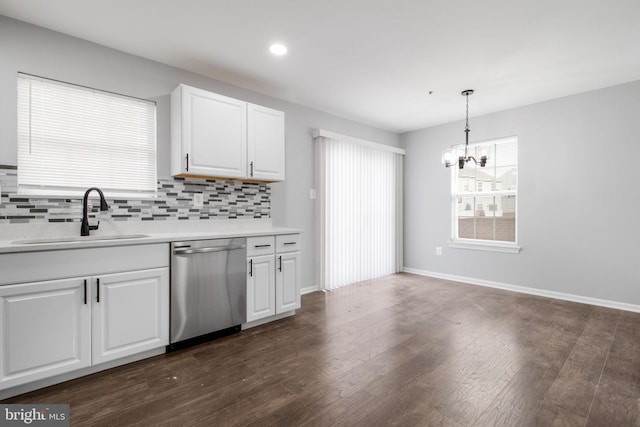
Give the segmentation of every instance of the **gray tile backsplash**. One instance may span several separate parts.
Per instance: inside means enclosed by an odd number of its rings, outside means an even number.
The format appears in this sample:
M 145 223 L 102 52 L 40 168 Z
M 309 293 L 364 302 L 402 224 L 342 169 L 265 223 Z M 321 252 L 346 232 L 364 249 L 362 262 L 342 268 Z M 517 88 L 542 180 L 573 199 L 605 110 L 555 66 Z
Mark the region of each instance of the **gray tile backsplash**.
M 102 212 L 100 216 L 108 215 L 115 221 L 140 220 L 195 220 L 249 218 L 270 218 L 271 210 L 271 190 L 269 184 L 212 179 L 178 178 L 163 178 L 158 180 L 157 198 L 153 199 L 137 199 L 107 198 L 111 208 L 108 212 Z M 17 171 L 15 167 L 0 165 L 0 224 L 40 222 L 80 222 L 82 215 L 82 198 L 31 198 L 17 195 Z M 203 207 L 197 208 L 193 207 L 193 193 L 202 193 L 204 201 Z M 98 213 L 97 205 L 91 212 L 93 217 Z

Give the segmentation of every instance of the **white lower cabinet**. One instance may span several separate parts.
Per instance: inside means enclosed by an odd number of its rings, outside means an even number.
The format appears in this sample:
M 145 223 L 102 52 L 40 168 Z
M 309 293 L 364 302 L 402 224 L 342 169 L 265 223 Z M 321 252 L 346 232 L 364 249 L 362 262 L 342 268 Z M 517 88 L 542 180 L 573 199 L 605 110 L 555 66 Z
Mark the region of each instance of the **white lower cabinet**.
M 96 364 L 120 358 L 167 345 L 168 341 L 169 307 L 169 272 L 167 268 L 105 275 L 95 279 L 97 292 L 94 298 L 92 317 L 92 363 Z
M 56 375 L 65 373 L 91 365 L 91 306 L 88 298 L 87 279 L 75 278 L 5 286 L 0 286 L 0 389 L 3 389 Z
M 274 270 L 275 260 L 273 255 L 265 255 L 261 256 L 248 258 L 248 265 L 247 269 L 248 273 L 247 286 L 247 322 L 264 318 L 275 314 L 275 279 Z
M 300 252 L 286 253 L 276 255 L 278 266 L 276 273 L 276 313 L 281 313 L 299 308 L 301 305 L 301 294 L 300 290 L 301 276 L 300 263 L 301 261 Z
M 152 245 L 9 254 L 0 256 L 0 270 L 8 273 L 0 278 L 0 391 L 56 376 L 166 346 L 169 340 L 169 291 L 168 244 Z M 51 280 L 40 280 L 47 275 L 74 277 Z M 138 265 L 141 269 L 126 271 L 134 265 Z M 23 265 L 30 265 L 32 269 L 23 269 Z M 15 284 L 18 277 L 24 280 Z
M 300 293 L 301 283 L 300 260 L 301 260 L 299 249 L 300 241 L 300 234 L 253 237 L 247 239 L 247 253 L 248 257 L 247 274 L 247 322 L 253 321 L 288 312 L 301 307 Z
M 0 334 L 0 352 L 2 359 L 0 366 L 0 389 L 30 382 L 168 345 L 169 304 L 168 299 L 169 289 L 168 268 L 104 275 L 96 277 L 66 279 L 6 286 L 0 286 L 0 316 L 2 323 Z

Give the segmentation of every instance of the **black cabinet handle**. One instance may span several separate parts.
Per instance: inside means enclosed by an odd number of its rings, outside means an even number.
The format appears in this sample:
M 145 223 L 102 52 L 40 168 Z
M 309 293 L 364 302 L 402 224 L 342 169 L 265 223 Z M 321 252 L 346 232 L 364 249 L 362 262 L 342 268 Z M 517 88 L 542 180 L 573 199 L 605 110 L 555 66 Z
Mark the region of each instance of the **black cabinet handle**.
M 188 173 L 189 169 L 189 155 L 187 152 L 186 157 L 186 170 Z
M 97 297 L 96 302 L 99 303 L 100 301 L 100 279 L 98 278 L 96 279 L 97 287 Z
M 265 244 L 261 245 L 254 245 L 254 248 L 267 248 L 271 246 L 270 244 Z
M 83 287 L 84 289 L 84 303 L 86 306 L 87 302 L 87 281 L 85 278 Z
M 253 277 L 253 261 L 251 258 L 249 261 L 249 277 Z
M 282 256 L 279 256 L 279 270 L 281 273 L 282 269 Z
M 252 160 L 250 163 L 250 176 L 253 177 L 254 173 L 254 163 Z
M 294 245 L 298 242 L 287 242 L 283 243 L 284 246 L 293 245 Z

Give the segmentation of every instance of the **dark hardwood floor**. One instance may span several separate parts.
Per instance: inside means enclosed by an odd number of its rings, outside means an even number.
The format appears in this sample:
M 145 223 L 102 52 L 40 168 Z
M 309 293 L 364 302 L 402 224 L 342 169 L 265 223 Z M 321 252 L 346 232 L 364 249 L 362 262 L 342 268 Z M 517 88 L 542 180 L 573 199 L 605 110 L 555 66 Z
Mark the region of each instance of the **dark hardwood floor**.
M 70 403 L 72 425 L 126 426 L 131 425 L 222 426 L 242 425 L 321 426 L 416 426 L 640 426 L 640 314 L 526 295 L 400 273 L 333 291 L 306 295 L 296 316 L 249 330 L 222 339 L 114 369 L 6 400 L 2 403 Z

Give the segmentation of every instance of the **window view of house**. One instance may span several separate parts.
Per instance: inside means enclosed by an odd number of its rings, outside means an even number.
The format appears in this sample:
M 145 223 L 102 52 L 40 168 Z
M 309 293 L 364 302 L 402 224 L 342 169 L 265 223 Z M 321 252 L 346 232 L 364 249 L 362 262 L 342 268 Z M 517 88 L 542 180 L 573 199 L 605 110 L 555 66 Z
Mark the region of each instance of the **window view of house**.
M 454 227 L 453 234 L 453 239 L 467 239 L 510 242 L 516 242 L 517 161 L 517 138 L 495 140 L 482 143 L 469 147 L 476 158 L 481 151 L 486 151 L 488 156 L 487 166 L 483 167 L 470 163 L 463 169 L 454 169 L 453 177 L 457 191 L 452 194 L 453 202 Z M 475 187 L 476 191 L 469 191 Z

